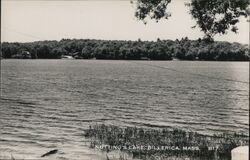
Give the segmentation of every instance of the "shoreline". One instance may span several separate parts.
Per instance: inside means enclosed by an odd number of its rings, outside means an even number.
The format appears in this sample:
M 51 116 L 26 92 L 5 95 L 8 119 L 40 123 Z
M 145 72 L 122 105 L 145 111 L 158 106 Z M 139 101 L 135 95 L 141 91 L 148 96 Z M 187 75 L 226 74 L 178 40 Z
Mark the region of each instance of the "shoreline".
M 160 62 L 158 61 L 167 62 L 248 62 L 249 64 L 250 60 L 243 60 L 245 61 L 237 60 L 136 60 L 120 59 L 62 59 L 58 58 L 52 59 L 44 59 L 40 58 L 34 59 L 15 58 L 4 58 L 0 59 L 1 60 L 58 60 L 73 61 L 71 60 L 76 61 L 134 61 L 151 62 Z
M 162 40 L 158 39 L 157 41 L 142 41 L 139 39 L 136 41 L 103 40 L 87 39 L 63 39 L 59 41 L 41 41 L 25 43 L 16 43 L 2 42 L 2 58 L 38 59 L 62 59 L 60 58 L 69 59 L 94 59 L 127 60 L 190 60 L 213 61 L 250 61 L 250 51 L 247 45 L 245 45 L 238 43 L 234 43 L 215 41 L 205 39 L 191 40 L 186 37 L 179 40 Z

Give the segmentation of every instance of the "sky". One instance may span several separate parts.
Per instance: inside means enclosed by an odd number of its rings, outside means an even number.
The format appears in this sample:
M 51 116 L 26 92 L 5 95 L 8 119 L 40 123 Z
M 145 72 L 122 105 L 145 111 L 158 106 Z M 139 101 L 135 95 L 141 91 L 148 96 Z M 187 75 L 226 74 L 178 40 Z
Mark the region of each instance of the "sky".
M 190 39 L 195 39 L 202 38 L 203 34 L 199 28 L 194 29 L 190 28 L 195 25 L 195 21 L 188 12 L 188 8 L 183 4 L 189 0 L 172 0 L 168 7 L 168 11 L 170 11 L 172 16 L 167 20 L 162 20 L 157 23 L 155 20 L 149 20 L 146 25 L 141 21 L 137 20 L 134 15 L 136 6 L 130 3 L 130 0 L 45 0 L 2 0 L 1 19 L 1 40 L 5 42 L 27 42 L 43 40 L 61 40 L 62 38 L 91 39 L 120 40 L 138 40 L 139 38 L 142 40 L 171 39 L 171 40 L 180 39 L 187 36 Z M 230 32 L 226 35 L 217 35 L 214 40 L 236 42 L 248 44 L 249 34 L 249 25 L 246 18 L 241 18 L 238 25 L 239 33 L 237 34 Z

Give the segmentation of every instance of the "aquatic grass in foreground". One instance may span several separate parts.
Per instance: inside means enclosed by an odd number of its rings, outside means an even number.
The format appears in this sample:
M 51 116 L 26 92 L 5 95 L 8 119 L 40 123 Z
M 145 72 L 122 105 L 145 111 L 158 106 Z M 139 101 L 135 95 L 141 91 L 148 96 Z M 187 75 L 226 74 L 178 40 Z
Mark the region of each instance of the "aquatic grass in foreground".
M 187 157 L 191 159 L 230 159 L 231 155 L 231 150 L 238 146 L 245 145 L 249 145 L 249 137 L 248 135 L 233 133 L 213 135 L 213 136 L 198 134 L 200 133 L 186 131 L 178 129 L 165 128 L 163 129 L 149 129 L 133 127 L 126 127 L 124 128 L 116 126 L 100 124 L 99 125 L 90 125 L 88 129 L 85 131 L 84 136 L 90 140 L 90 147 L 103 150 L 108 152 L 114 150 L 118 150 L 126 152 L 131 153 L 134 158 L 151 159 L 157 156 L 166 159 L 166 157 L 173 157 L 177 158 L 182 157 Z

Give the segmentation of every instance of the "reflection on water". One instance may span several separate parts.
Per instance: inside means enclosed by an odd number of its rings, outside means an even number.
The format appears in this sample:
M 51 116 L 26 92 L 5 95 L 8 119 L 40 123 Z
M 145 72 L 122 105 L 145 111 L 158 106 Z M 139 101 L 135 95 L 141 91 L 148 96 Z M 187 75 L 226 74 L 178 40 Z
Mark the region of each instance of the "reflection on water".
M 82 135 L 85 128 L 91 123 L 100 122 L 122 126 L 135 126 L 159 128 L 168 126 L 209 134 L 234 131 L 248 133 L 249 109 L 249 68 L 248 63 L 242 62 L 196 62 L 174 61 L 169 62 L 159 61 L 108 61 L 86 60 L 2 60 L 2 68 L 0 122 L 0 157 L 8 157 L 12 154 L 21 158 L 37 158 L 51 149 L 58 148 L 58 157 L 73 159 L 98 159 L 103 153 L 89 149 L 85 139 Z

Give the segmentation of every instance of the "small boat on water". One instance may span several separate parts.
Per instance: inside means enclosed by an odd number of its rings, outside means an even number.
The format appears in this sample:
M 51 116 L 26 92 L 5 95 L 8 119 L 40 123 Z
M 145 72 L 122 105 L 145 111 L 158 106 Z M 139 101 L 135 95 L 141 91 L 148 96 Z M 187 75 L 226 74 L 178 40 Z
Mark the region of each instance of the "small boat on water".
M 179 61 L 179 59 L 175 58 L 171 59 L 174 61 Z
M 74 57 L 66 55 L 65 55 L 60 58 L 62 59 L 74 59 Z

